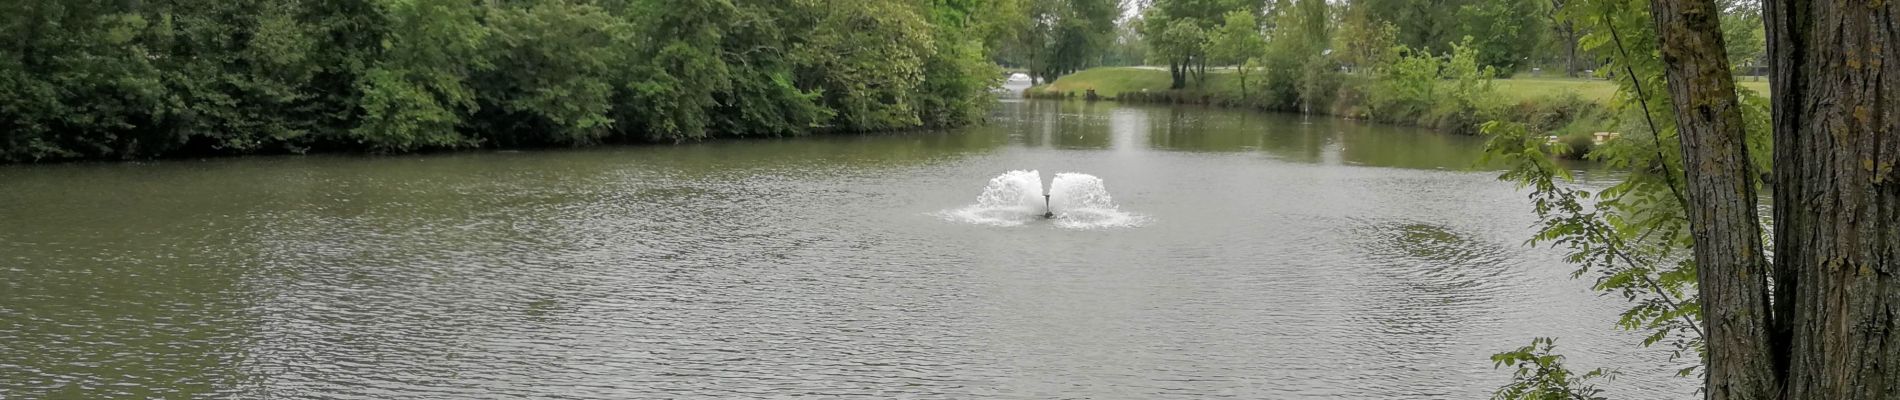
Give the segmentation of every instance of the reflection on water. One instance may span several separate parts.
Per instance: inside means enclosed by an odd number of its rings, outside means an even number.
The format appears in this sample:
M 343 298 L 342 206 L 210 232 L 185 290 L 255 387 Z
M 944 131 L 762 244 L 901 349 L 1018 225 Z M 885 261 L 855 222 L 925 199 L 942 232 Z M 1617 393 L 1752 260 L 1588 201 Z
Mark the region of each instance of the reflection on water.
M 1093 150 L 1138 146 L 1152 150 L 1198 152 L 1254 152 L 1285 160 L 1310 163 L 1337 162 L 1353 165 L 1461 170 L 1471 168 L 1482 153 L 1483 138 L 1442 134 L 1411 128 L 1371 124 L 1327 117 L 1269 113 L 1191 106 L 1120 106 L 1108 103 L 1030 101 L 1000 113 L 999 118 L 1025 122 L 1028 130 L 1013 132 L 1015 143 L 1029 147 Z
M 1467 172 L 1477 139 L 1336 120 L 1194 108 L 1116 106 L 1111 103 L 1016 101 L 1004 103 L 985 126 L 956 131 L 711 142 L 685 145 L 368 158 L 328 156 L 0 167 L 0 398 L 753 398 L 797 395 L 926 398 L 1480 398 L 1508 378 L 1485 357 L 1538 336 L 1562 336 L 1572 363 L 1623 367 L 1611 394 L 1631 398 L 1686 397 L 1693 382 L 1671 377 L 1666 355 L 1636 349 L 1634 336 L 1608 330 L 1622 303 L 1597 297 L 1568 276 L 1555 250 L 1521 248 L 1532 221 L 1522 194 L 1490 172 Z M 933 213 L 969 204 L 990 178 L 1012 169 L 1088 172 L 1110 185 L 1115 205 L 1152 218 L 1125 230 L 1026 229 L 947 222 Z

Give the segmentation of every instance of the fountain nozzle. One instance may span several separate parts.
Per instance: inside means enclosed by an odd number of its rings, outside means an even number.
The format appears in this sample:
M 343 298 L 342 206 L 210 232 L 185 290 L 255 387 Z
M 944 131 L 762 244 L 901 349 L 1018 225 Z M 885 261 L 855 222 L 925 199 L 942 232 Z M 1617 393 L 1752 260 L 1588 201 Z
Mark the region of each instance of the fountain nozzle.
M 1045 214 L 1042 216 L 1046 219 L 1052 219 L 1055 215 L 1050 207 L 1050 199 L 1051 195 L 1045 193 Z

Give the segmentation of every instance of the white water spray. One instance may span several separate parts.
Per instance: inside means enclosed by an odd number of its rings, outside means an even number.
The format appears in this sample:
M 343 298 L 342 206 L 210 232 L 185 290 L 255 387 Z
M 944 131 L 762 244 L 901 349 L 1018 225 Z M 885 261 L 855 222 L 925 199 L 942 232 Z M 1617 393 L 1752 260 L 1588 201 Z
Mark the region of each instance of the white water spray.
M 1144 219 L 1137 215 L 1121 211 L 1114 203 L 1101 179 L 1092 175 L 1077 173 L 1060 173 L 1055 176 L 1047 192 L 1043 191 L 1039 171 L 1009 171 L 991 179 L 988 185 L 978 197 L 976 204 L 943 212 L 945 218 L 968 223 L 1001 226 L 1017 226 L 1049 218 L 1058 227 L 1082 229 L 1139 225 Z
M 1134 214 L 1121 211 L 1113 201 L 1102 179 L 1093 175 L 1078 173 L 1058 173 L 1052 181 L 1049 189 L 1051 210 L 1056 216 L 1055 221 L 1057 225 L 1067 228 L 1088 228 L 1130 226 L 1140 225 L 1141 218 Z

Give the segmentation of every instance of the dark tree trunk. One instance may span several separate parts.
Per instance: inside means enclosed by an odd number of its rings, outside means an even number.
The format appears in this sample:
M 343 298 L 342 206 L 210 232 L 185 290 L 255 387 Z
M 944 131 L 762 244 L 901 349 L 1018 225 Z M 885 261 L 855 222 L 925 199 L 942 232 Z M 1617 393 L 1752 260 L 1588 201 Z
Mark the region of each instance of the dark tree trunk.
M 1551 8 L 1547 15 L 1551 22 L 1554 31 L 1564 46 L 1565 54 L 1565 76 L 1570 77 L 1577 77 L 1579 72 L 1577 56 L 1578 46 L 1575 27 L 1571 22 L 1560 17 L 1560 14 L 1570 2 L 1565 0 L 1551 0 Z
M 1791 399 L 1889 399 L 1900 397 L 1900 330 L 1895 321 L 1900 312 L 1900 190 L 1895 168 L 1900 158 L 1900 61 L 1893 56 L 1900 45 L 1900 2 L 1889 0 L 1770 0 L 1764 9 L 1769 45 L 1776 151 L 1776 309 L 1783 314 L 1776 329 L 1785 339 L 1786 396 Z
M 1577 54 L 1579 45 L 1577 40 L 1575 27 L 1566 21 L 1563 25 L 1563 36 L 1565 41 L 1566 51 L 1566 60 L 1565 65 L 1567 77 L 1577 77 L 1580 70 L 1578 63 Z
M 1669 92 L 1675 108 L 1687 179 L 1685 183 L 1688 214 L 1694 246 L 1708 354 L 1705 389 L 1709 399 L 1773 399 L 1779 392 L 1778 378 L 1773 370 L 1769 331 L 1772 324 L 1768 286 L 1769 263 L 1765 260 L 1757 210 L 1756 173 L 1746 148 L 1744 126 L 1719 27 L 1720 11 L 1712 0 L 1654 0 L 1651 8 L 1661 44 Z
M 1206 74 L 1206 61 L 1204 56 L 1196 58 L 1194 69 L 1195 72 L 1194 77 L 1196 88 L 1205 88 Z
M 1708 344 L 1707 392 L 1710 399 L 1798 399 L 1865 400 L 1900 398 L 1900 262 L 1900 136 L 1900 61 L 1891 56 L 1900 42 L 1900 2 L 1876 0 L 1768 0 L 1764 11 L 1769 45 L 1775 152 L 1775 257 L 1772 271 L 1759 265 L 1759 236 L 1753 219 L 1752 187 L 1746 148 L 1742 144 L 1731 75 L 1727 72 L 1712 0 L 1656 0 L 1654 10 L 1688 168 L 1689 205 Z M 1772 304 L 1762 284 L 1771 272 L 1774 286 Z
M 1186 68 L 1185 61 L 1177 60 L 1170 60 L 1169 70 L 1171 79 L 1170 89 L 1182 89 L 1186 87 L 1186 78 L 1184 69 Z

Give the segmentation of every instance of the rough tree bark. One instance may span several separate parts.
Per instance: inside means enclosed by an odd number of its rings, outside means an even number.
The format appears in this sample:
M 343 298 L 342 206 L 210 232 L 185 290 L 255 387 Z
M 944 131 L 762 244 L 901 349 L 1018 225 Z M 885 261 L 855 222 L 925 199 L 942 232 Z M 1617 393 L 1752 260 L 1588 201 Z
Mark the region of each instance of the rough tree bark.
M 1900 61 L 1893 56 L 1900 38 L 1900 3 L 1892 0 L 1770 0 L 1764 9 L 1769 43 L 1776 151 L 1776 308 L 1781 314 L 1776 333 L 1785 339 L 1787 353 L 1778 357 L 1784 370 L 1787 399 L 1889 399 L 1900 397 L 1900 328 L 1895 322 L 1900 306 L 1900 177 L 1894 173 L 1900 154 Z
M 1709 346 L 1707 393 L 1710 399 L 1794 399 L 1865 400 L 1900 398 L 1900 248 L 1900 118 L 1900 62 L 1892 55 L 1900 41 L 1900 2 L 1893 0 L 1767 0 L 1764 9 L 1770 58 L 1774 140 L 1775 258 L 1771 270 L 1762 266 L 1747 159 L 1733 93 L 1733 81 L 1724 64 L 1716 11 L 1711 0 L 1656 0 L 1652 10 L 1660 34 L 1672 98 L 1676 103 L 1688 173 L 1690 212 Z M 1774 290 L 1770 301 L 1763 278 L 1772 270 Z
M 1769 263 L 1764 257 L 1755 186 L 1756 173 L 1745 145 L 1745 129 L 1719 26 L 1720 10 L 1712 0 L 1653 0 L 1651 12 L 1659 34 L 1668 86 L 1675 107 L 1686 172 L 1685 184 L 1688 215 L 1695 244 L 1693 254 L 1697 267 L 1708 353 L 1705 387 L 1709 399 L 1773 399 L 1779 388 L 1770 357 L 1770 304 L 1768 286 Z

